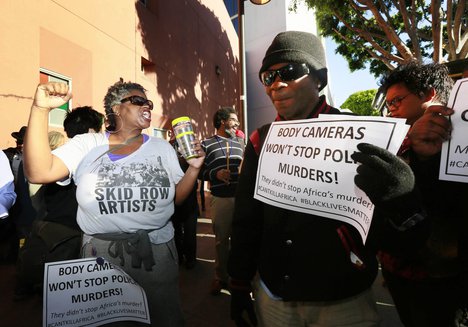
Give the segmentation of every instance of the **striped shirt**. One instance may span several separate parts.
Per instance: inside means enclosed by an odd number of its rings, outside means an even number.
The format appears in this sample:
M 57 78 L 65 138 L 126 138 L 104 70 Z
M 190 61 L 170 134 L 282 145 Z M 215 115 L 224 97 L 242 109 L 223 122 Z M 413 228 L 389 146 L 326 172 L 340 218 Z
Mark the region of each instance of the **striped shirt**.
M 203 141 L 202 142 L 202 147 L 206 154 L 205 161 L 205 165 L 203 175 L 205 180 L 209 181 L 211 185 L 211 194 L 218 197 L 234 197 L 238 181 L 239 169 L 243 156 L 243 147 L 236 138 L 227 138 L 217 135 L 215 135 Z M 229 169 L 231 173 L 230 176 L 230 183 L 226 184 L 222 181 L 216 178 L 216 173 L 222 169 Z

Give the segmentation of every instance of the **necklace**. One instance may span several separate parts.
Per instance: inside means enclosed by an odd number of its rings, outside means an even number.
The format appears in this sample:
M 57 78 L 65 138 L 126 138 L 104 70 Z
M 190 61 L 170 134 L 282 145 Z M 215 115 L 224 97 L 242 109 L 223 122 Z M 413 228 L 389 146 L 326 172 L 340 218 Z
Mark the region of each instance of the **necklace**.
M 96 158 L 93 162 L 94 163 L 99 159 L 105 155 L 119 149 L 124 147 L 138 139 L 141 135 L 141 134 L 138 135 L 128 139 L 122 143 L 109 148 L 109 149 Z
M 216 136 L 216 139 L 221 150 L 226 159 L 226 169 L 230 170 L 229 165 L 231 152 L 232 150 L 232 139 L 229 139 L 229 143 L 227 140 L 226 143 L 226 152 L 225 152 L 223 147 L 220 142 L 220 138 L 218 135 L 214 135 Z
M 230 155 L 231 155 L 232 144 L 232 140 L 231 138 L 228 143 L 228 141 L 226 141 L 226 151 L 225 153 L 224 148 L 222 145 L 220 141 L 220 137 L 217 135 L 215 135 L 217 142 L 224 156 L 229 160 Z

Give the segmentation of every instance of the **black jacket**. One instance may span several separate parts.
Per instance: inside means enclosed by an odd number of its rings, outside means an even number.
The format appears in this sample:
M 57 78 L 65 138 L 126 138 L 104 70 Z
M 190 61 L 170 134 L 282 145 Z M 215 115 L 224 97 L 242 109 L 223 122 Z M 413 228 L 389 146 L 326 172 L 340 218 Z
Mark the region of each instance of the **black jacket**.
M 332 301 L 344 299 L 358 294 L 371 287 L 377 274 L 376 248 L 372 237 L 368 238 L 366 246 L 363 245 L 361 237 L 355 228 L 343 222 L 314 215 L 306 214 L 276 207 L 263 203 L 253 198 L 260 150 L 270 126 L 270 123 L 260 128 L 251 135 L 245 151 L 243 164 L 237 189 L 231 241 L 231 250 L 228 265 L 228 271 L 235 285 L 246 283 L 252 280 L 258 271 L 261 279 L 272 293 L 286 301 Z M 312 118 L 320 113 L 339 114 L 340 110 L 330 107 L 323 98 L 314 111 Z M 360 258 L 364 264 L 360 265 L 351 262 L 351 251 Z M 373 230 L 374 218 L 371 228 Z

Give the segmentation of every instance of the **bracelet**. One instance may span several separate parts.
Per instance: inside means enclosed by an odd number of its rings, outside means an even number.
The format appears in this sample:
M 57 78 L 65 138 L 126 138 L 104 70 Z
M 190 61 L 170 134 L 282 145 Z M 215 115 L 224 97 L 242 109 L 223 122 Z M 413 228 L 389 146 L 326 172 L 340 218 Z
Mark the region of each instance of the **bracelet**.
M 411 216 L 398 226 L 391 220 L 393 219 L 389 219 L 390 223 L 393 227 L 399 231 L 405 231 L 413 227 L 418 223 L 423 220 L 427 218 L 427 214 L 423 211 L 422 212 L 416 213 Z

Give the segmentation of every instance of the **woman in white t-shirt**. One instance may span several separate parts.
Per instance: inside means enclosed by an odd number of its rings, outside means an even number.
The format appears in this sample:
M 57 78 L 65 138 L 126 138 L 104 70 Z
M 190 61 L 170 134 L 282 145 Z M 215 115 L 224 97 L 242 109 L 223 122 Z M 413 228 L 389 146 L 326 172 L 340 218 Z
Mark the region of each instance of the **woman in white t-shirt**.
M 194 146 L 200 157 L 188 160 L 189 168 L 184 174 L 179 165 L 175 151 L 167 141 L 142 134 L 142 130 L 150 127 L 153 103 L 146 98 L 145 89 L 139 84 L 120 81 L 110 87 L 104 99 L 107 124 L 105 133 L 78 135 L 62 146 L 51 152 L 48 146 L 47 125 L 49 111 L 67 102 L 72 97 L 68 85 L 61 83 L 40 84 L 37 89 L 31 111 L 24 149 L 25 170 L 29 180 L 35 183 L 48 183 L 72 177 L 77 186 L 77 198 L 78 204 L 77 221 L 84 233 L 82 253 L 84 257 L 101 257 L 117 266 L 121 266 L 146 292 L 152 322 L 159 326 L 182 326 L 184 321 L 179 299 L 178 280 L 178 259 L 174 242 L 174 231 L 170 218 L 174 211 L 174 204 L 181 204 L 192 189 L 203 163 L 205 155 L 197 140 Z

